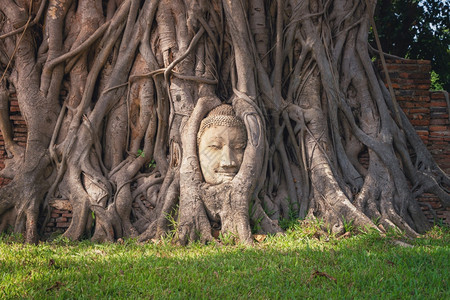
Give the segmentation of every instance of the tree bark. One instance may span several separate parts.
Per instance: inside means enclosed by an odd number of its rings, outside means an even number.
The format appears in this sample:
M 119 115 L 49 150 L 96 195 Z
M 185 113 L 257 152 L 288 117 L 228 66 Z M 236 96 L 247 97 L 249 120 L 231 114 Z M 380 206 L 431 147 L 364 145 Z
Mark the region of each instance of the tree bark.
M 2 22 L 0 26 L 0 69 L 4 75 L 0 84 L 0 126 L 8 155 L 6 166 L 0 175 L 13 180 L 0 190 L 0 231 L 12 230 L 24 233 L 27 242 L 36 242 L 43 227 L 38 218 L 49 214 L 48 201 L 55 198 L 69 199 L 73 208 L 73 221 L 64 235 L 74 240 L 88 237 L 97 241 L 111 241 L 124 237 L 137 237 L 141 240 L 157 239 L 172 232 L 181 245 L 196 240 L 212 242 L 217 231 L 245 243 L 252 243 L 252 233 L 281 233 L 278 221 L 284 218 L 320 217 L 332 232 L 343 233 L 346 222 L 381 230 L 375 222 L 416 235 L 430 227 L 415 199 L 424 191 L 435 193 L 445 205 L 450 205 L 449 178 L 435 163 L 403 113 L 396 117 L 397 107 L 373 68 L 367 45 L 370 20 L 375 1 L 317 0 L 212 0 L 167 1 L 145 0 L 42 0 L 33 2 L 4 0 L 0 4 Z M 238 118 L 246 125 L 247 142 L 240 170 L 232 180 L 217 185 L 205 184 L 199 162 L 197 133 L 204 116 L 221 103 L 231 104 Z M 14 89 L 28 129 L 27 145 L 24 149 L 15 143 L 8 116 L 8 91 Z M 369 166 L 362 165 L 357 158 L 365 150 L 369 155 Z

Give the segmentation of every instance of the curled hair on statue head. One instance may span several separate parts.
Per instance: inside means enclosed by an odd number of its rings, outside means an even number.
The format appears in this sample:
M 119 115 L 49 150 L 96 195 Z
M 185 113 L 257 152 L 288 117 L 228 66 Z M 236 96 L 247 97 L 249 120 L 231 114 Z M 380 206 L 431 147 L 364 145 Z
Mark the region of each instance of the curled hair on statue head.
M 241 128 L 246 136 L 246 131 L 244 122 L 238 117 L 237 117 L 235 112 L 232 106 L 228 104 L 222 104 L 210 111 L 206 117 L 202 120 L 197 136 L 197 144 L 199 144 L 201 137 L 205 130 L 213 126 L 217 126 L 234 127 Z

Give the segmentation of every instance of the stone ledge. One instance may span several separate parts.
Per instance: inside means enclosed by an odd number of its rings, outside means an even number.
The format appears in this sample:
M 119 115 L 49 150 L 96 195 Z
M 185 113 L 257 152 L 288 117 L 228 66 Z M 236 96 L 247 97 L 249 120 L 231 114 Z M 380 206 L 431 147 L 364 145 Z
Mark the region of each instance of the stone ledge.
M 72 206 L 69 200 L 65 199 L 51 199 L 49 202 L 49 206 L 51 206 L 51 207 L 61 211 L 72 211 Z

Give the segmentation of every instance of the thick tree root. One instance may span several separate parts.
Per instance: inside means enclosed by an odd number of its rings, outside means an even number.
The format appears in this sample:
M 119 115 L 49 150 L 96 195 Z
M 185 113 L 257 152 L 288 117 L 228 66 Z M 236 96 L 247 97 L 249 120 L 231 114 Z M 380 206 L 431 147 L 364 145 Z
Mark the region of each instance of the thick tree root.
M 70 0 L 31 5 L 22 1 L 0 1 L 0 64 L 5 69 L 0 86 L 0 125 L 8 158 L 0 175 L 12 179 L 11 183 L 0 190 L 0 233 L 12 226 L 14 231 L 24 233 L 27 242 L 38 241 L 39 218 L 51 198 L 69 199 L 73 208 L 72 222 L 64 235 L 73 240 L 89 238 L 98 242 L 133 236 L 144 242 L 169 236 L 182 245 L 195 240 L 211 242 L 218 232 L 244 243 L 253 243 L 252 232 L 275 234 L 281 232 L 278 222 L 283 219 L 320 217 L 332 232 L 340 234 L 350 227 L 397 228 L 414 237 L 430 226 L 415 199 L 424 192 L 434 192 L 447 208 L 450 204 L 450 178 L 438 167 L 409 122 L 374 71 L 367 43 L 374 2 L 299 0 L 225 0 L 202 1 L 110 0 L 103 3 L 90 0 Z M 220 184 L 207 183 L 201 168 L 197 137 L 201 122 L 212 109 L 223 103 L 231 104 L 237 116 L 245 125 L 247 138 L 240 165 L 233 178 Z M 26 148 L 18 146 L 9 119 L 9 93 L 14 89 L 28 130 Z M 365 150 L 370 163 L 366 166 L 357 159 Z

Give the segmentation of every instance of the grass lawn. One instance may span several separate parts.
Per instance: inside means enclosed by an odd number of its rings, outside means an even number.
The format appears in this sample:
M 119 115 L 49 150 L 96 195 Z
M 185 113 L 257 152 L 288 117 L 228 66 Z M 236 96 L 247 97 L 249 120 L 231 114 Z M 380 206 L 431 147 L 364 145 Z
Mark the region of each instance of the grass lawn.
M 351 237 L 338 239 L 333 237 L 319 236 L 314 226 L 301 227 L 296 225 L 283 236 L 267 237 L 264 241 L 253 246 L 216 244 L 207 246 L 195 244 L 185 247 L 174 246 L 168 242 L 140 244 L 130 239 L 121 244 L 94 244 L 86 241 L 74 243 L 61 238 L 35 246 L 22 244 L 18 236 L 0 236 L 0 299 L 33 298 L 123 298 L 134 299 L 138 298 L 181 299 L 193 298 L 224 299 L 330 298 L 339 299 L 359 298 L 364 299 L 450 299 L 450 229 L 437 227 L 421 238 L 408 240 L 394 234 L 382 236 L 376 233 L 359 234 Z M 401 239 L 414 247 L 401 247 L 394 242 Z

